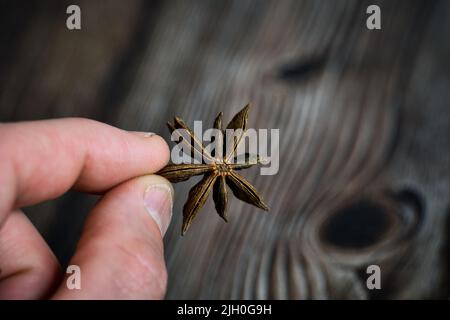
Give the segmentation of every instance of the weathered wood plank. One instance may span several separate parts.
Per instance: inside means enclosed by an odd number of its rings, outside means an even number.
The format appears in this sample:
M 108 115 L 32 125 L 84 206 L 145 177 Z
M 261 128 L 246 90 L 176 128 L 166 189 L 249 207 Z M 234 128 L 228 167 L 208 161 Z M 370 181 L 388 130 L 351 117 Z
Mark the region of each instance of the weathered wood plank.
M 193 119 L 211 122 L 220 110 L 228 118 L 250 100 L 254 106 L 249 119 L 253 128 L 280 128 L 280 158 L 283 164 L 276 177 L 260 176 L 256 169 L 246 173 L 270 205 L 272 211 L 265 213 L 237 201 L 231 203 L 229 224 L 225 224 L 213 213 L 213 204 L 209 201 L 185 237 L 180 238 L 181 210 L 191 183 L 176 185 L 174 220 L 165 239 L 170 280 L 168 298 L 409 298 L 448 297 L 448 260 L 442 250 L 448 250 L 448 229 L 450 174 L 450 119 L 447 111 L 449 98 L 450 6 L 446 1 L 249 1 L 178 1 L 157 2 L 81 1 L 87 16 L 85 31 L 73 35 L 58 27 L 64 16 L 58 9 L 38 10 L 13 42 L 18 54 L 4 57 L 10 63 L 0 77 L 0 120 L 17 120 L 66 116 L 89 116 L 131 130 L 151 130 L 169 138 L 164 122 L 176 114 L 192 123 Z M 63 261 L 71 254 L 84 214 L 93 201 L 72 193 L 61 201 L 34 209 L 33 218 Z M 365 288 L 364 269 L 373 262 L 383 269 L 383 290 L 375 295 Z M 382 7 L 382 31 L 367 31 L 365 8 L 374 2 Z M 61 213 L 73 217 L 60 219 Z

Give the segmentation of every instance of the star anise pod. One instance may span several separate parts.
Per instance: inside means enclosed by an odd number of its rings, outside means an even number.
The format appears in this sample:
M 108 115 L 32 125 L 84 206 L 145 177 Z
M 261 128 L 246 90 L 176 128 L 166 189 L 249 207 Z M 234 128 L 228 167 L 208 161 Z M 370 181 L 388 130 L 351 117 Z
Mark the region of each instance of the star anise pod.
M 206 201 L 212 190 L 216 210 L 221 218 L 228 222 L 227 206 L 228 202 L 228 186 L 236 197 L 241 200 L 267 211 L 268 208 L 255 188 L 241 175 L 236 172 L 262 162 L 258 155 L 245 154 L 244 159 L 236 163 L 236 152 L 241 142 L 247 128 L 250 105 L 249 104 L 235 115 L 226 128 L 236 130 L 237 134 L 230 141 L 231 147 L 229 151 L 225 152 L 227 143 L 222 123 L 222 112 L 219 113 L 214 122 L 214 128 L 222 131 L 222 141 L 217 141 L 216 149 L 223 148 L 225 156 L 221 156 L 218 152 L 208 152 L 203 144 L 180 118 L 175 117 L 173 123 L 168 122 L 168 126 L 171 133 L 177 129 L 184 129 L 188 137 L 182 137 L 182 142 L 188 146 L 192 154 L 201 155 L 201 162 L 189 164 L 170 164 L 157 173 L 174 183 L 186 180 L 193 176 L 204 175 L 203 179 L 199 182 L 189 191 L 189 195 L 183 209 L 182 236 L 186 232 L 195 217 Z

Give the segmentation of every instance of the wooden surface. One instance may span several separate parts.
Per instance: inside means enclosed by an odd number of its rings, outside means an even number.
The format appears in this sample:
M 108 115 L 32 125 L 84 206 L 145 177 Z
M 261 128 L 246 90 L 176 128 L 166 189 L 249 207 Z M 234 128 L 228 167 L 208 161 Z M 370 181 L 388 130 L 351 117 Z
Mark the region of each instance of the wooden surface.
M 193 181 L 175 185 L 176 199 L 173 222 L 165 239 L 169 279 L 168 298 L 359 298 L 447 298 L 449 293 L 450 135 L 450 1 L 376 1 L 315 1 L 311 0 L 253 1 L 70 1 L 82 8 L 82 30 L 74 32 L 65 29 L 66 1 L 1 1 L 0 121 L 11 121 L 74 116 L 89 117 L 131 130 L 149 130 L 170 138 L 164 123 L 176 114 L 192 124 L 195 119 L 211 123 L 220 110 L 227 120 L 250 100 L 254 105 L 249 118 L 251 128 L 280 128 L 280 172 L 275 176 L 260 176 L 258 170 L 250 170 L 244 173 L 263 195 L 271 210 L 266 213 L 236 200 L 231 202 L 229 223 L 225 224 L 214 212 L 212 201 L 208 202 L 185 237 L 180 236 L 181 210 Z M 96 197 L 70 193 L 62 198 L 26 210 L 63 263 L 67 262 L 74 249 L 85 216 Z M 365 10 L 369 4 L 378 4 L 382 11 L 382 31 L 367 31 Z M 382 291 L 369 291 L 366 287 L 366 267 L 371 264 L 380 265 L 382 272 Z

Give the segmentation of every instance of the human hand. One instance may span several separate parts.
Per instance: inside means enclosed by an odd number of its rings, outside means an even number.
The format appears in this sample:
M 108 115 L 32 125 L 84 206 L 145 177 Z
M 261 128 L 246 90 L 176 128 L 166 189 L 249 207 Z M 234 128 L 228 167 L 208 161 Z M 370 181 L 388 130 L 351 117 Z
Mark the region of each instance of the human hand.
M 169 158 L 169 148 L 160 136 L 141 133 L 131 133 L 91 120 L 70 118 L 66 119 L 0 124 L 0 299 L 38 299 L 43 298 L 66 299 L 155 299 L 164 297 L 167 280 L 162 238 L 168 227 L 171 217 L 173 190 L 169 182 L 160 176 L 150 175 L 165 166 Z M 58 262 L 51 250 L 20 208 L 58 197 L 72 188 L 85 192 L 104 194 L 88 216 L 82 235 L 70 264 L 79 266 L 81 270 L 81 290 L 68 290 Z

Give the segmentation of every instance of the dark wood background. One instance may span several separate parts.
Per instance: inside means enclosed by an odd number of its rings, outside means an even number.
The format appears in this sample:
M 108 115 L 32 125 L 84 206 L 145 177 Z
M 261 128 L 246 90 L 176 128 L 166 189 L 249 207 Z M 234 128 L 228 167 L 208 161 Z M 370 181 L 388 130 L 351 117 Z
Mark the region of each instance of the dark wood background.
M 209 201 L 184 238 L 180 236 L 181 210 L 192 182 L 177 185 L 173 222 L 165 239 L 169 279 L 168 298 L 449 298 L 450 128 L 450 2 L 421 0 L 371 1 L 262 0 L 80 1 L 0 1 L 0 122 L 74 116 L 93 118 L 125 129 L 152 131 L 169 138 L 165 122 L 177 114 L 191 124 L 196 120 L 212 121 L 220 110 L 229 118 L 249 101 L 254 104 L 249 125 L 256 128 L 280 128 L 280 169 L 276 176 L 260 176 L 256 169 L 245 174 L 261 192 L 271 208 L 269 214 L 237 201 L 232 201 L 228 225 L 222 222 Z M 71 192 L 61 198 L 25 210 L 64 264 L 72 254 L 86 215 L 96 197 Z M 70 31 L 65 28 L 66 6 L 77 3 L 82 9 L 82 31 Z M 382 291 L 369 291 L 366 287 L 366 267 L 371 264 L 380 265 L 382 273 Z M 366 9 L 371 3 L 381 6 L 382 31 L 369 31 L 366 27 Z

